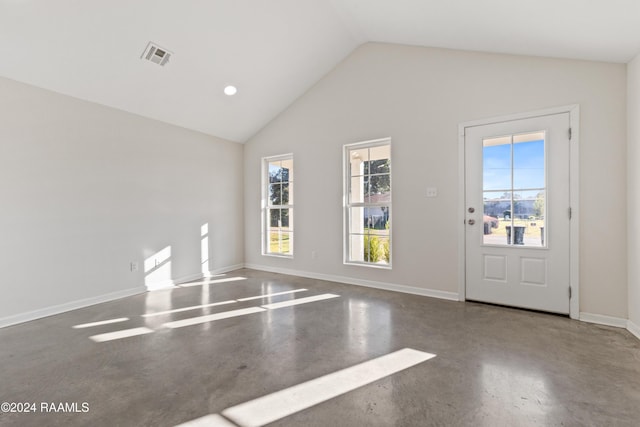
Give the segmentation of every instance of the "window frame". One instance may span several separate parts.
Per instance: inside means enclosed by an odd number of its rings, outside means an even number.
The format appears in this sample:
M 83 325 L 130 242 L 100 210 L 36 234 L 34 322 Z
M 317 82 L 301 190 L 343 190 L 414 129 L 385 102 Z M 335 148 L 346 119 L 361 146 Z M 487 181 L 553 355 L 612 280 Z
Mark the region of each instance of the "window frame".
M 377 139 L 347 144 L 343 145 L 343 264 L 348 265 L 390 270 L 392 269 L 393 254 L 392 223 L 393 176 L 392 169 L 392 141 L 391 137 Z M 382 146 L 389 146 L 389 201 L 382 203 L 361 202 L 363 203 L 350 203 L 350 193 L 352 182 L 350 167 L 350 155 L 352 151 L 361 149 L 379 147 Z M 388 223 L 389 259 L 388 263 L 384 264 L 375 263 L 367 261 L 350 260 L 351 246 L 351 241 L 350 237 L 355 234 L 361 234 L 351 232 L 351 220 L 350 213 L 352 207 L 380 207 L 382 206 L 388 206 L 389 210 L 388 215 Z
M 290 186 L 289 191 L 289 200 L 287 204 L 273 205 L 270 199 L 269 187 L 271 184 L 269 177 L 269 163 L 274 162 L 288 160 L 292 162 L 291 172 L 294 168 L 294 158 L 293 153 L 288 153 L 280 155 L 263 157 L 261 163 L 261 226 L 262 236 L 261 241 L 262 255 L 265 256 L 293 259 L 295 247 L 294 242 L 294 203 L 290 203 L 293 200 L 294 186 Z M 291 225 L 289 232 L 289 238 L 290 252 L 270 252 L 270 209 L 289 209 Z M 290 179 L 286 182 L 290 184 L 294 184 L 294 180 Z

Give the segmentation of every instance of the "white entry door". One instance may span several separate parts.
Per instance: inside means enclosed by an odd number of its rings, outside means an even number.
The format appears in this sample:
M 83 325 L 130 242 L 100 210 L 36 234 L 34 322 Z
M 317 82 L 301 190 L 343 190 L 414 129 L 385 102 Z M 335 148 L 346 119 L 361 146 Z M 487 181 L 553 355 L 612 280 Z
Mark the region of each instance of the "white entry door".
M 570 309 L 570 144 L 570 113 L 556 114 L 465 128 L 465 215 L 466 299 L 566 314 Z

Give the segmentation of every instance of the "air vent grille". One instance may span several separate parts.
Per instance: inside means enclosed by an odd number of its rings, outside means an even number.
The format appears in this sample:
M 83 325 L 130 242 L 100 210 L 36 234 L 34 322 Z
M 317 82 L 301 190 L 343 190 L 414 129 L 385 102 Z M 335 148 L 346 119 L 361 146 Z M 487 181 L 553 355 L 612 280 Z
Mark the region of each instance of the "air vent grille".
M 172 55 L 167 49 L 163 48 L 152 42 L 149 42 L 141 58 L 162 66 L 164 66 L 169 60 Z

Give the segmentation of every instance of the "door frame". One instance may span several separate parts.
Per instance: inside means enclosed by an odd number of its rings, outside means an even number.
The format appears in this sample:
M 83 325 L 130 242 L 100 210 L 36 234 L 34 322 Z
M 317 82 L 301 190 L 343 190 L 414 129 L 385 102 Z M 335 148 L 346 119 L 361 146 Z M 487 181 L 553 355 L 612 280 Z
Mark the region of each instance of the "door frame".
M 459 172 L 458 177 L 459 181 L 458 200 L 458 278 L 458 301 L 466 301 L 466 252 L 465 195 L 466 190 L 465 181 L 465 142 L 466 128 L 552 115 L 563 113 L 569 113 L 570 126 L 571 130 L 569 171 L 570 175 L 570 188 L 569 192 L 571 212 L 570 235 L 569 272 L 571 290 L 570 307 L 570 318 L 579 320 L 579 302 L 580 298 L 579 279 L 579 161 L 579 141 L 580 137 L 579 104 L 568 105 L 522 113 L 501 116 L 463 122 L 458 125 L 458 162 Z

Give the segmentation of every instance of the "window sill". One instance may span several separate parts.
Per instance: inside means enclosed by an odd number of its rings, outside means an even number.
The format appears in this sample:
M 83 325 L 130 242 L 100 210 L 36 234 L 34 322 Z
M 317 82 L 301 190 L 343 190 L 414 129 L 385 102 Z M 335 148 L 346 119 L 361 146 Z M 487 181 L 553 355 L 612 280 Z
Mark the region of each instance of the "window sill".
M 288 259 L 292 259 L 295 257 L 292 255 L 281 254 L 269 253 L 263 253 L 262 256 L 268 257 L 281 258 Z
M 344 265 L 353 266 L 372 268 L 377 269 L 388 270 L 392 270 L 392 265 L 390 264 L 380 264 L 364 263 L 349 261 L 343 263 Z

